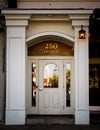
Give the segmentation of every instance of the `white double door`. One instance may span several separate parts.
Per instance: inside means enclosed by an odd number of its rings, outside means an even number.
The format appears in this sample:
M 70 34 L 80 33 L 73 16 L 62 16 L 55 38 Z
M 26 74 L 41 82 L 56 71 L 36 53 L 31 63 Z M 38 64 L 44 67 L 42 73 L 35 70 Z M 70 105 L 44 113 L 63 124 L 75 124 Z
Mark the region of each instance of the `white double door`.
M 66 60 L 60 59 L 38 59 L 34 60 L 30 58 L 28 60 L 28 83 L 26 92 L 27 98 L 26 106 L 27 108 L 27 114 L 52 114 L 73 114 L 74 99 L 74 95 L 73 76 L 73 60 L 71 59 Z

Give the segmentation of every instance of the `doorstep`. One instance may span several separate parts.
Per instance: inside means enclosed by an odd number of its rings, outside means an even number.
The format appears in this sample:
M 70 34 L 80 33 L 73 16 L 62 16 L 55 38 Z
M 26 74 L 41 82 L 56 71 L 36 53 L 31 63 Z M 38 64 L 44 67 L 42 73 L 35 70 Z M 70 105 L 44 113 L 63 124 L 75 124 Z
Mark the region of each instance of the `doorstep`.
M 26 119 L 26 124 L 29 125 L 38 125 L 36 124 L 40 125 L 38 124 L 42 125 L 46 124 L 44 125 L 50 125 L 53 124 L 51 125 L 57 124 L 64 125 L 65 124 L 69 124 L 67 125 L 72 124 L 70 125 L 75 124 L 74 121 L 74 116 L 72 115 L 28 115 Z

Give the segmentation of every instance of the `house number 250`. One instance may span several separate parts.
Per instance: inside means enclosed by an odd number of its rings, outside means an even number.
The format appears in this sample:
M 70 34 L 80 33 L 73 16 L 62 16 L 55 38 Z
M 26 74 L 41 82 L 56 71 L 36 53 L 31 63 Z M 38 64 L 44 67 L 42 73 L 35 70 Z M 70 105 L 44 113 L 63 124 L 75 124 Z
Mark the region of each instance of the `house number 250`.
M 58 48 L 58 44 L 56 43 L 46 43 L 45 45 L 45 49 L 57 49 Z

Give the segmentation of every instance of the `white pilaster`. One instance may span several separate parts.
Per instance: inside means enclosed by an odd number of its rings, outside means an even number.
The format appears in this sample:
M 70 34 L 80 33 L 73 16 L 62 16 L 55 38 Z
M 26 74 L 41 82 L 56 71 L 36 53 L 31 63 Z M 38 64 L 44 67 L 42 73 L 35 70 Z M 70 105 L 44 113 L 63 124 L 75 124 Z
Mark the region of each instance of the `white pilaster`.
M 7 57 L 6 76 L 6 111 L 5 124 L 9 125 L 13 125 L 17 124 L 20 125 L 25 124 L 25 28 L 28 24 L 28 22 L 27 18 L 22 19 L 19 17 L 20 19 L 14 19 L 17 18 L 10 15 L 8 16 L 6 16 L 6 21 L 7 29 L 6 40 L 7 38 L 6 45 L 7 52 L 6 59 Z
M 88 84 L 89 80 L 89 72 L 88 67 L 89 69 L 89 64 L 88 62 L 89 58 L 88 53 L 89 55 L 88 44 L 88 33 L 89 19 L 84 18 L 84 16 L 82 20 L 82 16 L 78 16 L 80 17 L 77 17 L 77 21 L 76 18 L 73 20 L 72 21 L 72 25 L 74 26 L 75 32 L 75 38 L 74 51 L 75 71 L 75 124 L 89 124 L 89 82 Z M 83 28 L 86 32 L 86 38 L 84 39 L 79 39 L 79 30 L 81 29 L 81 25 L 83 25 Z M 89 18 L 89 16 L 87 17 Z
M 83 28 L 86 30 L 86 35 L 87 33 L 86 39 L 80 39 L 76 36 L 78 36 L 78 32 L 80 29 L 80 27 L 76 27 L 75 30 L 75 37 L 76 35 L 75 40 L 75 95 L 76 97 L 75 101 L 76 99 L 75 115 L 75 124 L 89 124 L 89 82 L 88 84 L 89 79 L 89 75 L 88 66 L 89 66 L 88 59 L 89 58 L 88 55 L 89 51 L 88 53 L 88 27 Z

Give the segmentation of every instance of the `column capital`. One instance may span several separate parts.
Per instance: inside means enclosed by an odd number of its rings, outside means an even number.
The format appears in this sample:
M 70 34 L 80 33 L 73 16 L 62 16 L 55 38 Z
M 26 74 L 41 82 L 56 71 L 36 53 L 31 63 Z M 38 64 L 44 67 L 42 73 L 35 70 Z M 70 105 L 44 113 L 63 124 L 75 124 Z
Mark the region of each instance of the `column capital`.
M 6 24 L 8 26 L 27 26 L 28 24 L 28 20 L 29 20 L 31 15 L 27 14 L 28 15 L 18 14 L 5 14 Z
M 81 26 L 81 25 L 85 26 L 89 26 L 89 19 L 91 14 L 71 14 L 73 15 L 69 15 L 69 16 L 72 21 L 72 26 Z

